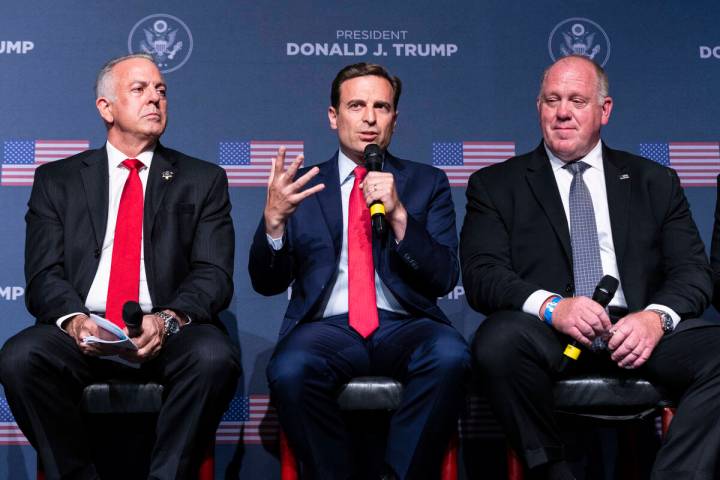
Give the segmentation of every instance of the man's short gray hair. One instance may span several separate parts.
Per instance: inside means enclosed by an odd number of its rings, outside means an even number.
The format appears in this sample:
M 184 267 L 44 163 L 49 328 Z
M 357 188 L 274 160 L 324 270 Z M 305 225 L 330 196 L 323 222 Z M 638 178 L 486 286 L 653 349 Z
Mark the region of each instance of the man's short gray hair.
M 579 54 L 572 54 L 567 56 L 566 56 L 559 59 L 545 69 L 542 75 L 539 98 L 542 93 L 542 89 L 545 81 L 550 69 L 554 67 L 558 63 L 569 58 L 578 58 L 587 62 L 592 65 L 596 74 L 597 81 L 598 101 L 598 105 L 603 105 L 605 98 L 609 96 L 609 81 L 608 76 L 604 69 L 598 64 L 589 58 Z
M 115 100 L 115 94 L 112 71 L 115 65 L 127 60 L 137 58 L 145 59 L 151 62 L 155 63 L 154 59 L 151 55 L 143 53 L 136 53 L 114 58 L 105 63 L 98 73 L 95 84 L 95 90 L 96 98 L 105 97 L 109 98 L 111 100 Z

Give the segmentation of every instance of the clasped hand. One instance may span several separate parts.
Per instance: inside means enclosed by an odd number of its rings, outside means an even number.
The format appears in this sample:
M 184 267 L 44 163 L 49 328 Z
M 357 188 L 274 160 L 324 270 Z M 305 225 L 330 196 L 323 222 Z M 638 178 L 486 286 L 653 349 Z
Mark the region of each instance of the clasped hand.
M 590 347 L 594 338 L 601 335 L 609 334 L 608 348 L 611 353 L 611 359 L 622 368 L 637 368 L 646 362 L 663 335 L 660 321 L 657 313 L 650 311 L 635 312 L 627 315 L 613 325 L 603 307 L 596 302 L 586 297 L 575 297 L 561 300 L 553 313 L 553 327 L 559 331 L 571 337 L 587 347 Z

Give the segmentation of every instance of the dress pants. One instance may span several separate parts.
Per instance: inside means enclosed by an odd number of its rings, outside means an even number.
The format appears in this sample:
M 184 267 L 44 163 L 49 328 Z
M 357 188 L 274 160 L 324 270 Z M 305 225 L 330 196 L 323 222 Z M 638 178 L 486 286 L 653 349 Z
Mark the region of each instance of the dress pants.
M 552 382 L 573 374 L 597 371 L 620 372 L 607 353 L 594 354 L 585 350 L 577 362 L 568 361 L 562 353 L 569 339 L 533 316 L 520 312 L 504 311 L 490 315 L 478 328 L 472 345 L 473 355 L 478 367 L 483 389 L 512 446 L 524 459 L 529 468 L 564 459 L 564 450 L 553 414 Z M 656 347 L 647 363 L 637 370 L 637 374 L 673 392 L 680 400 L 676 414 L 654 464 L 652 478 L 657 480 L 716 479 L 717 458 L 720 451 L 720 327 L 698 319 L 688 319 L 673 333 L 665 336 Z
M 471 358 L 465 340 L 452 326 L 427 318 L 414 318 L 380 310 L 379 328 L 365 340 L 348 326 L 346 314 L 299 324 L 279 342 L 268 366 L 267 373 L 272 396 L 278 409 L 280 422 L 301 464 L 304 479 L 352 479 L 350 442 L 336 399 L 339 387 L 354 377 L 372 375 L 393 377 L 405 385 L 402 403 L 391 419 L 384 461 L 400 479 L 437 478 L 442 458 L 464 401 L 465 387 Z
M 196 478 L 203 455 L 211 441 L 222 415 L 233 397 L 241 372 L 239 352 L 226 335 L 214 325 L 192 323 L 167 339 L 159 355 L 136 369 L 110 361 L 82 354 L 71 337 L 54 325 L 41 324 L 27 328 L 8 340 L 0 352 L 0 377 L 12 412 L 18 424 L 38 453 L 48 479 L 97 479 L 98 475 L 91 459 L 89 441 L 83 427 L 80 405 L 82 391 L 88 384 L 109 379 L 121 379 L 141 382 L 154 381 L 164 385 L 164 397 L 156 428 L 156 440 L 151 459 L 149 479 L 168 480 Z

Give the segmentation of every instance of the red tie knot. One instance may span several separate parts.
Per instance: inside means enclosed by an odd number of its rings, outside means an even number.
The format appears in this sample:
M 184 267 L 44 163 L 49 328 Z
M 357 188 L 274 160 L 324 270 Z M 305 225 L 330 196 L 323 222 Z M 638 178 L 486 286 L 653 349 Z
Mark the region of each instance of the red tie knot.
M 367 173 L 366 167 L 362 166 L 356 166 L 354 170 L 354 174 L 357 179 L 358 183 L 363 181 Z
M 130 170 L 134 170 L 138 171 L 144 167 L 144 165 L 140 160 L 136 159 L 127 159 L 122 162 L 122 163 L 126 168 Z

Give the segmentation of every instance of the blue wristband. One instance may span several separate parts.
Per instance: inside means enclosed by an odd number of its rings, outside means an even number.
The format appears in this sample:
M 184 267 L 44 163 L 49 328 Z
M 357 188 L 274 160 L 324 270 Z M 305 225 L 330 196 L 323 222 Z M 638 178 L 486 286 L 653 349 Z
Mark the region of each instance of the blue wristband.
M 552 326 L 552 316 L 555 309 L 557 305 L 563 297 L 556 296 L 550 300 L 547 304 L 543 316 L 544 320 L 548 325 Z

